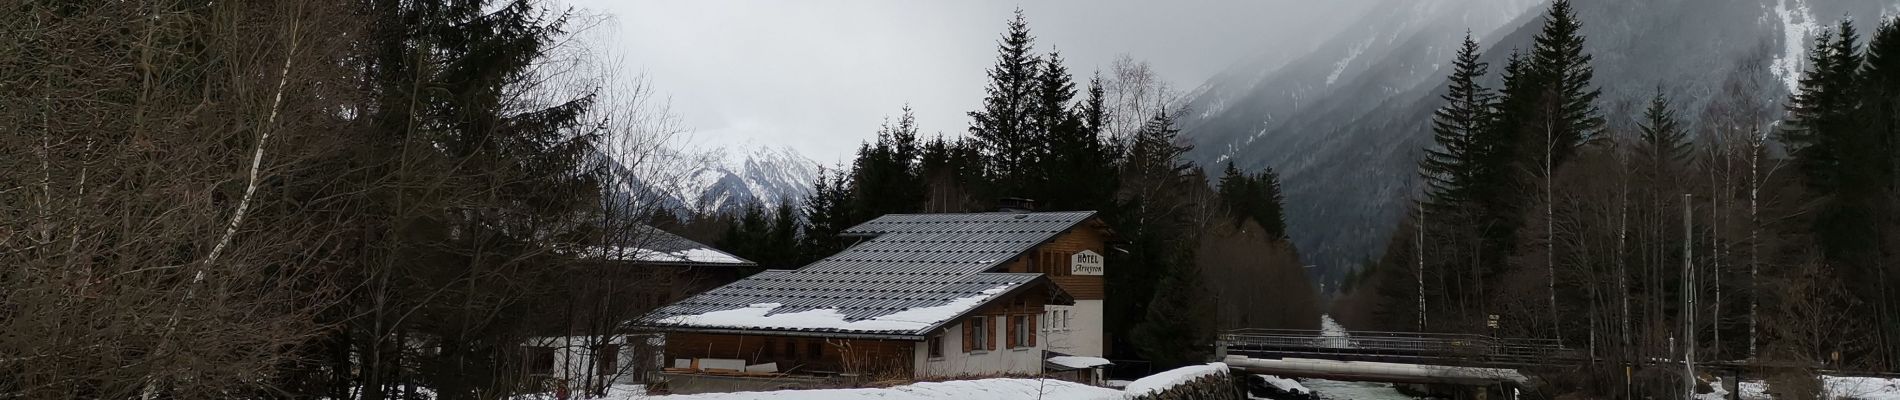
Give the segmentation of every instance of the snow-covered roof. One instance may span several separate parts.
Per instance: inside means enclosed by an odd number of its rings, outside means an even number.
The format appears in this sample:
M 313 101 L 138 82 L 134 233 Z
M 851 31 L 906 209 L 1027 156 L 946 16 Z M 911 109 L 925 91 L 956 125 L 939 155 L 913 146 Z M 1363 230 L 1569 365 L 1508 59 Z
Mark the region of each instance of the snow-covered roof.
M 652 227 L 642 225 L 632 237 L 612 244 L 588 247 L 582 250 L 581 256 L 601 260 L 631 262 L 640 264 L 695 265 L 754 266 L 755 263 L 695 241 Z
M 1095 212 L 1079 212 L 923 214 L 889 214 L 846 230 L 845 235 L 867 238 L 844 251 L 797 270 L 768 271 L 716 288 L 654 311 L 633 323 L 645 327 L 732 330 L 768 330 L 920 336 L 985 304 L 1025 288 L 1046 288 L 1059 304 L 1070 299 L 1040 274 L 988 272 L 1092 218 Z
M 1097 357 L 1075 356 L 1056 356 L 1047 358 L 1046 361 L 1052 364 L 1074 369 L 1091 368 L 1099 366 L 1112 364 L 1112 362 L 1104 358 Z
M 1124 390 L 1128 394 L 1136 396 L 1142 396 L 1162 392 L 1179 385 L 1194 381 L 1206 376 L 1228 373 L 1228 366 L 1220 361 L 1206 364 L 1183 367 L 1170 370 L 1136 380 L 1128 384 Z
M 1039 274 L 1022 273 L 922 274 L 796 270 L 792 271 L 766 271 L 659 309 L 635 323 L 646 327 L 722 330 L 769 330 L 803 332 L 829 332 L 882 335 L 921 336 L 990 302 L 1021 290 L 1036 288 L 1058 289 Z
M 887 314 L 864 319 L 850 320 L 836 308 L 813 309 L 795 312 L 772 313 L 785 305 L 778 303 L 764 303 L 752 304 L 745 308 L 709 312 L 693 315 L 680 315 L 661 319 L 656 323 L 677 326 L 714 327 L 718 328 L 820 330 L 867 332 L 917 332 L 927 330 L 942 322 L 966 313 L 1013 286 L 1005 284 L 969 296 L 953 299 L 941 305 L 904 309 Z

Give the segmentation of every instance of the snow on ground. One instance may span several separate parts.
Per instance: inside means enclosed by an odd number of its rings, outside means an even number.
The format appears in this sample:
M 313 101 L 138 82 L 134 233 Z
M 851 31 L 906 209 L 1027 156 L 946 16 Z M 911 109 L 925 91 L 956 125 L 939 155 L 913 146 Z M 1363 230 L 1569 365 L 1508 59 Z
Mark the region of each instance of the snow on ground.
M 1821 29 L 1811 11 L 1804 0 L 1777 0 L 1774 10 L 1775 14 L 1783 28 L 1782 49 L 1781 54 L 1775 55 L 1769 66 L 1772 73 L 1780 78 L 1790 92 L 1798 91 L 1799 79 L 1803 72 L 1808 37 Z M 1792 8 L 1787 4 L 1791 1 L 1794 3 Z
M 816 309 L 797 312 L 772 314 L 782 303 L 757 303 L 745 308 L 709 312 L 696 315 L 675 316 L 659 320 L 660 324 L 709 327 L 746 328 L 815 329 L 830 329 L 852 331 L 917 331 L 927 329 L 936 324 L 954 317 L 979 305 L 988 298 L 1005 291 L 1010 286 L 1000 286 L 982 291 L 979 295 L 956 299 L 939 306 L 913 308 L 882 316 L 855 321 L 847 321 L 844 315 L 836 309 Z
M 963 399 L 1002 400 L 1119 400 L 1128 398 L 1122 391 L 1053 379 L 1024 379 L 1008 378 L 959 381 L 926 382 L 883 388 L 796 390 L 761 392 L 714 393 L 685 395 L 651 396 L 632 395 L 607 397 L 598 400 L 627 400 L 642 399 L 665 400 L 936 400 Z
M 1272 375 L 1255 375 L 1262 379 L 1268 385 L 1286 393 L 1303 394 L 1309 394 L 1313 391 L 1305 387 L 1295 380 Z
M 1208 364 L 1178 368 L 1145 377 L 1128 384 L 1124 391 L 1131 395 L 1140 396 L 1160 392 L 1179 385 L 1207 376 L 1227 373 L 1229 367 L 1224 363 L 1214 362 Z
M 1089 368 L 1097 366 L 1113 364 L 1108 359 L 1097 357 L 1071 356 L 1059 356 L 1049 358 L 1045 361 L 1071 368 Z
M 1377 37 L 1368 37 L 1366 40 L 1353 46 L 1348 50 L 1348 54 L 1342 59 L 1336 62 L 1334 70 L 1330 73 L 1325 84 L 1329 86 L 1334 84 L 1357 57 L 1364 53 Z
M 1900 378 L 1841 377 L 1828 376 L 1823 378 L 1827 389 L 1830 394 L 1838 398 L 1848 398 L 1864 400 L 1900 400 Z
M 1900 378 L 1841 377 L 1837 376 L 1824 376 L 1823 378 L 1829 399 L 1884 400 L 1900 400 Z M 1760 380 L 1746 380 L 1739 383 L 1740 397 L 1744 400 L 1773 400 L 1772 389 L 1768 384 Z M 1697 400 L 1722 400 L 1727 398 L 1728 393 L 1719 380 L 1711 384 L 1714 392 L 1695 395 Z

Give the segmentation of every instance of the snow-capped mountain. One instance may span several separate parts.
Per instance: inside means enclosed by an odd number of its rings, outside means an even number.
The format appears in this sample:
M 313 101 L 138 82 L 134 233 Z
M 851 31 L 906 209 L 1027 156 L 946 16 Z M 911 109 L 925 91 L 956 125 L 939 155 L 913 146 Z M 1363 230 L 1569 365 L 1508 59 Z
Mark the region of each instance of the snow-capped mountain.
M 812 192 L 814 183 L 818 177 L 820 164 L 787 147 L 779 146 L 762 146 L 739 151 L 729 148 L 721 148 L 701 152 L 661 149 L 638 160 L 620 160 L 612 164 L 622 182 L 617 189 L 627 200 L 639 199 L 681 212 L 717 213 L 738 211 L 751 204 L 759 204 L 769 208 L 782 203 L 801 204 Z
M 1290 234 L 1313 264 L 1340 266 L 1377 256 L 1403 211 L 1402 205 L 1416 195 L 1416 162 L 1430 142 L 1430 115 L 1439 102 L 1454 51 L 1468 30 L 1485 46 L 1492 87 L 1507 55 L 1514 49 L 1527 49 L 1542 25 L 1547 2 L 1539 0 L 1387 0 L 1309 54 L 1282 65 L 1241 64 L 1212 79 L 1190 98 L 1184 133 L 1196 146 L 1192 158 L 1208 165 L 1230 161 L 1247 170 L 1270 166 L 1280 172 L 1284 186 Z M 1695 118 L 1729 85 L 1753 86 L 1754 106 L 1776 112 L 1804 65 L 1805 49 L 1820 29 L 1845 16 L 1856 19 L 1862 32 L 1870 32 L 1879 14 L 1894 7 L 1892 0 L 1573 0 L 1583 24 L 1587 50 L 1595 56 L 1596 84 L 1603 89 L 1602 107 L 1612 130 L 1627 128 L 1637 106 L 1659 87 L 1674 97 L 1684 116 Z

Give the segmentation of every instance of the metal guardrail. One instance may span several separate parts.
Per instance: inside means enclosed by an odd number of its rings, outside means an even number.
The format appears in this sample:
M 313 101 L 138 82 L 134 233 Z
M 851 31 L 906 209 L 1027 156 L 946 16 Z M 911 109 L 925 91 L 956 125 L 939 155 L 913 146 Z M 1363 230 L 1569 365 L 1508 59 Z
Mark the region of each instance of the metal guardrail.
M 1341 336 L 1326 336 L 1324 332 L 1316 330 L 1264 329 L 1237 329 L 1221 333 L 1217 338 L 1224 351 L 1237 354 L 1260 353 L 1307 356 L 1318 358 L 1345 358 L 1404 361 L 1409 360 L 1434 360 L 1486 365 L 1515 364 L 1548 364 L 1566 361 L 1574 354 L 1554 339 L 1540 339 L 1499 338 L 1481 335 L 1433 333 L 1350 331 Z

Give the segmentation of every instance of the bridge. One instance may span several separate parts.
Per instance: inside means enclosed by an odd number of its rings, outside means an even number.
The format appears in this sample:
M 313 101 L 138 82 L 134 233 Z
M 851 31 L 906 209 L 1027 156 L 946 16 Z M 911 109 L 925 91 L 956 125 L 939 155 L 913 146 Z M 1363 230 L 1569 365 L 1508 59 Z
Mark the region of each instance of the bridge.
M 1239 329 L 1222 332 L 1217 338 L 1216 358 L 1236 370 L 1277 376 L 1432 385 L 1450 385 L 1480 391 L 1496 388 L 1501 397 L 1509 398 L 1508 389 L 1518 387 L 1529 380 L 1516 369 L 1530 367 L 1572 365 L 1588 361 L 1587 357 L 1551 339 L 1500 338 L 1481 335 L 1459 334 L 1326 330 Z
M 1588 356 L 1564 347 L 1555 339 L 1497 338 L 1483 335 L 1403 332 L 1337 331 L 1275 329 L 1237 329 L 1221 333 L 1216 340 L 1223 355 L 1242 355 L 1259 358 L 1307 358 L 1350 361 L 1424 364 L 1465 367 L 1508 368 L 1575 364 L 1588 361 Z

